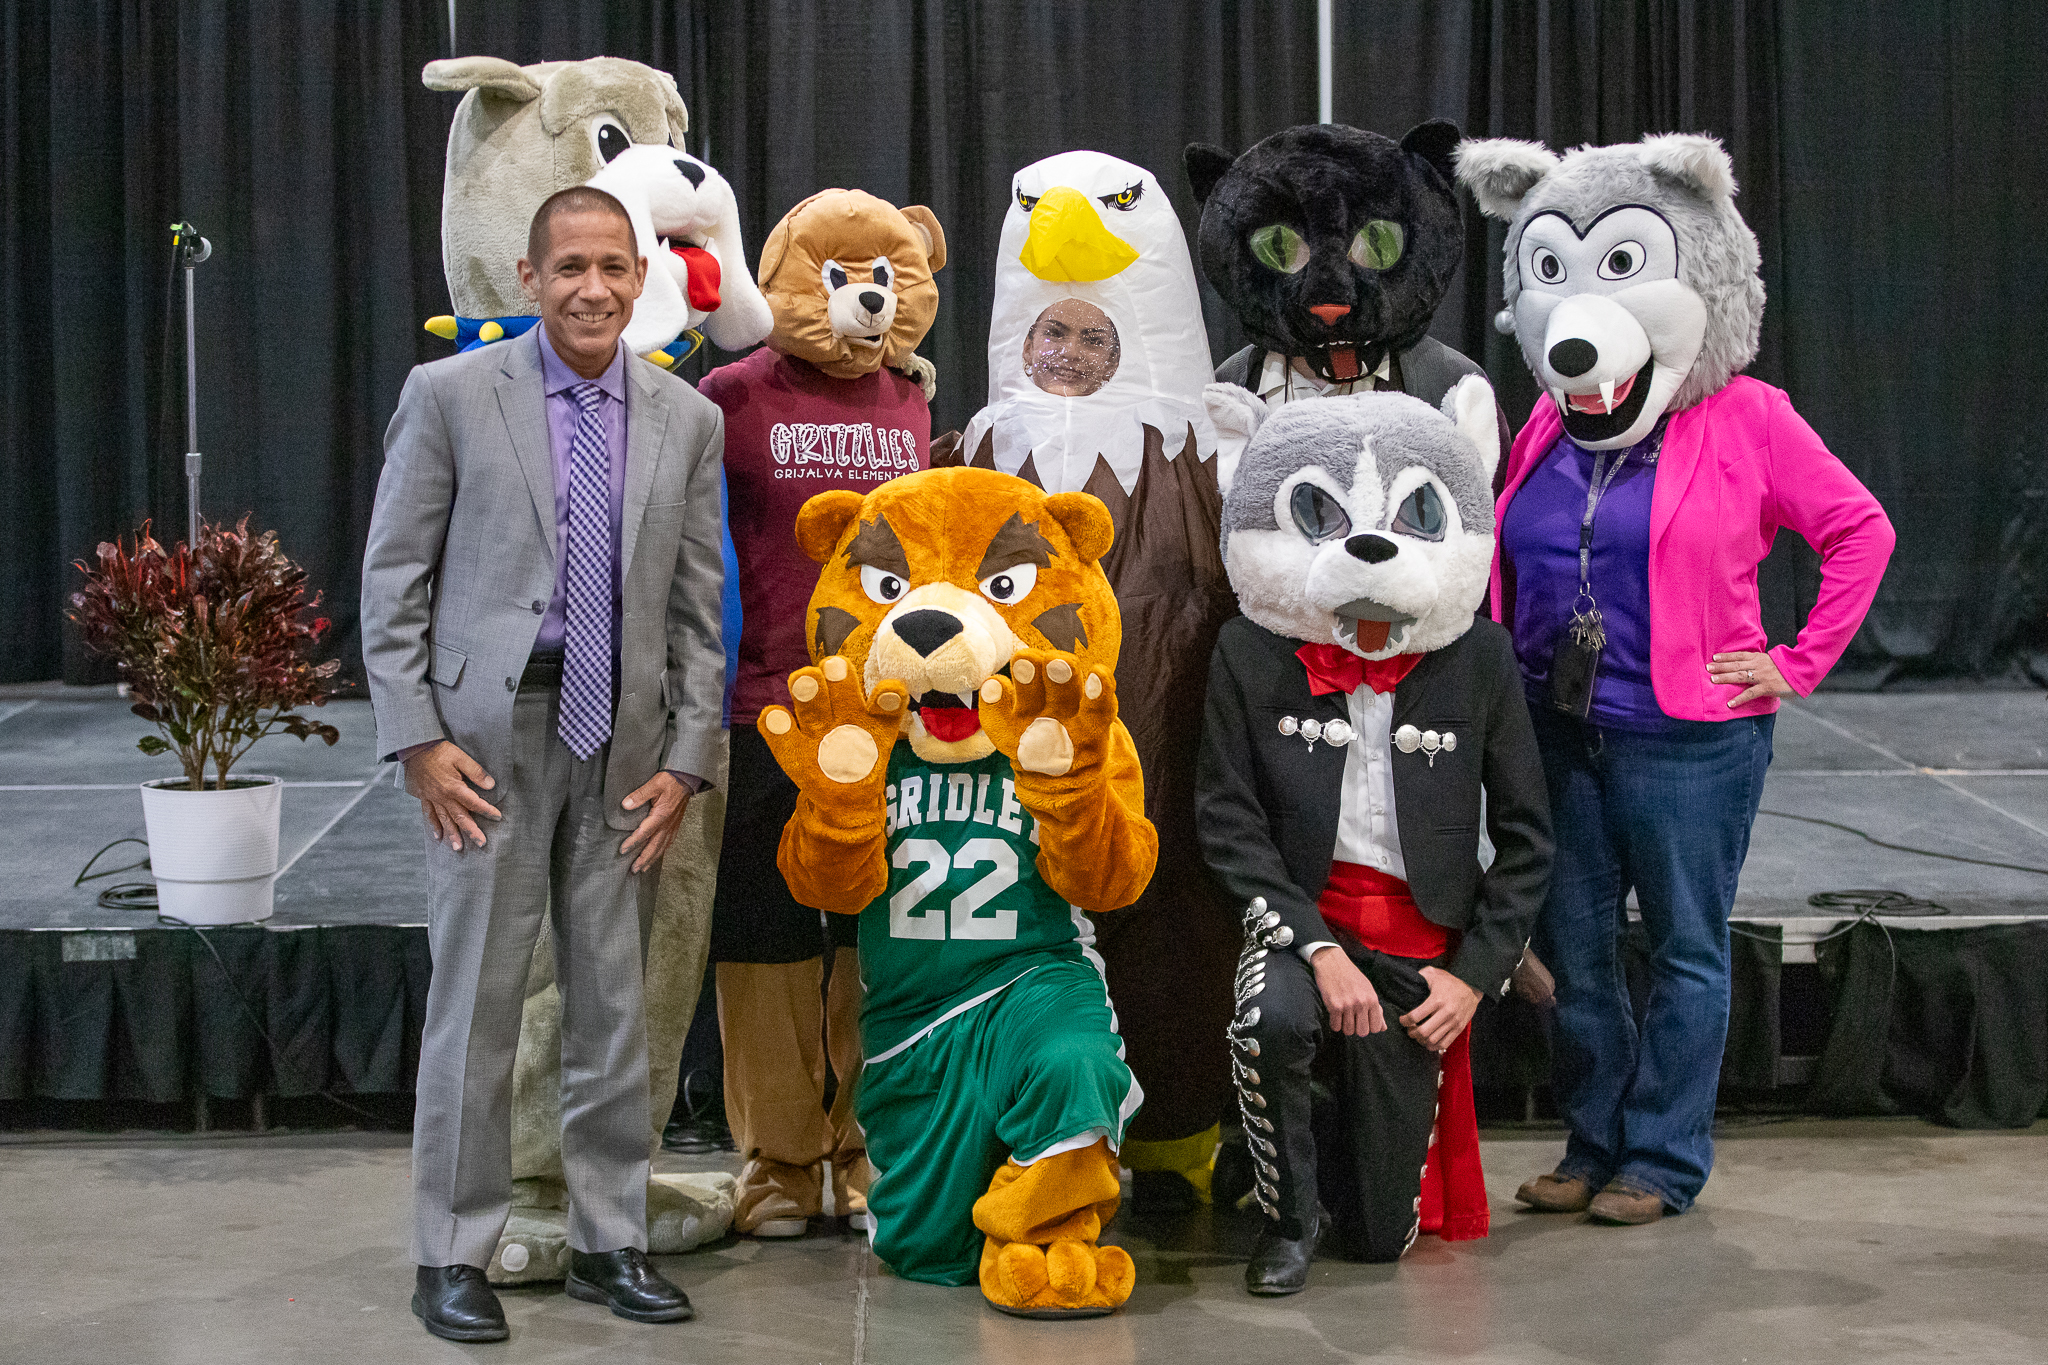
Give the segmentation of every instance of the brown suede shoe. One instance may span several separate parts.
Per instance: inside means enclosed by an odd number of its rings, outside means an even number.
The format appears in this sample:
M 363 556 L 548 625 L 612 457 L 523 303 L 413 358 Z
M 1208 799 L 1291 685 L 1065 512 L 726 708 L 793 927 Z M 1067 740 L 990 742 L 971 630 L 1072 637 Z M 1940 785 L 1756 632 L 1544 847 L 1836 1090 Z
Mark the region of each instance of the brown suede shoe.
M 1594 1197 L 1586 1208 L 1594 1221 L 1620 1225 L 1641 1225 L 1659 1220 L 1664 1215 L 1665 1205 L 1659 1196 L 1616 1182 L 1611 1182 Z
M 1578 1212 L 1586 1210 L 1593 1197 L 1593 1192 L 1586 1180 L 1553 1172 L 1538 1176 L 1523 1184 L 1516 1192 L 1516 1199 L 1538 1211 L 1549 1212 Z

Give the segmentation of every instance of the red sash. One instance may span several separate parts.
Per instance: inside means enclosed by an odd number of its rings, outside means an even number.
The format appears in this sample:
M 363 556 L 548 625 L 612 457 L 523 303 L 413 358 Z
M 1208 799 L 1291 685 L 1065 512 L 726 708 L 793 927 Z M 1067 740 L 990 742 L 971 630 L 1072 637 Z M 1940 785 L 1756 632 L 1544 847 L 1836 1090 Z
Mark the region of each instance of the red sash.
M 1420 1228 L 1447 1241 L 1487 1237 L 1490 1220 L 1479 1147 L 1470 1068 L 1470 1028 L 1466 1028 L 1443 1057 L 1439 1081 L 1437 1123 L 1432 1135 L 1421 1187 Z M 1359 864 L 1336 861 L 1318 905 L 1325 922 L 1356 938 L 1363 946 L 1389 955 L 1410 958 L 1437 958 L 1453 947 L 1453 933 L 1422 916 L 1405 881 Z M 1401 1027 L 1391 1016 L 1387 1027 Z

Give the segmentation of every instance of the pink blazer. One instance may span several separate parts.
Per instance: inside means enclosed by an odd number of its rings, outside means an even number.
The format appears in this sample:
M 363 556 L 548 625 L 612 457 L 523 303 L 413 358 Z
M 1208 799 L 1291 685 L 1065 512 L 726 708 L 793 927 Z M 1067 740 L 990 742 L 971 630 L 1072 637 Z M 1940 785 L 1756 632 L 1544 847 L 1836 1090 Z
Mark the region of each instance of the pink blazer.
M 1793 409 L 1786 393 L 1750 377 L 1737 377 L 1721 390 L 1671 418 L 1661 450 L 1652 501 L 1649 573 L 1652 684 L 1660 708 L 1676 719 L 1711 721 L 1775 712 L 1779 699 L 1769 696 L 1732 711 L 1727 704 L 1742 689 L 1712 684 L 1705 665 L 1718 652 L 1763 650 L 1764 644 L 1756 572 L 1781 525 L 1800 533 L 1822 556 L 1822 582 L 1815 605 L 1795 644 L 1769 651 L 1778 669 L 1798 695 L 1808 695 L 1836 662 L 1866 615 L 1896 541 L 1883 508 Z M 1562 432 L 1562 423 L 1552 399 L 1541 396 L 1510 452 L 1505 489 L 1497 504 L 1497 527 L 1516 493 Z M 1498 544 L 1491 578 L 1494 618 L 1510 625 Z

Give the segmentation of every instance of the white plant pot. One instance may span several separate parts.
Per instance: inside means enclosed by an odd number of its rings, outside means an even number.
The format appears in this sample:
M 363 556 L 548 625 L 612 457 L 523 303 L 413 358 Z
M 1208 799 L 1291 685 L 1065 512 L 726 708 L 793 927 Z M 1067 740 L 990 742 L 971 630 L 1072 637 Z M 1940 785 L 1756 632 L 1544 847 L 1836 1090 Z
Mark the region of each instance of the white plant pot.
M 234 924 L 267 919 L 273 911 L 273 883 L 278 869 L 282 779 L 272 776 L 235 774 L 228 780 L 259 785 L 193 791 L 182 788 L 183 778 L 158 779 L 141 785 L 152 871 L 157 882 L 159 914 L 191 924 L 206 925 Z

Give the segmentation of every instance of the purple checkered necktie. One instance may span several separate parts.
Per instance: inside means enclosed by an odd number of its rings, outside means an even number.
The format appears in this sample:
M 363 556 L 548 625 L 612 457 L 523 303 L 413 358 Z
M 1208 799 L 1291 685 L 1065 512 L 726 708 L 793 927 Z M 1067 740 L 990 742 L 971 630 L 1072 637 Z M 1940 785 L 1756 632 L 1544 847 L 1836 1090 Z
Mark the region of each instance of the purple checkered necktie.
M 571 448 L 566 566 L 565 654 L 558 723 L 559 737 L 578 759 L 589 759 L 610 738 L 612 705 L 612 625 L 610 487 L 610 462 L 600 410 L 603 393 L 596 383 L 584 382 L 570 390 L 580 410 Z

